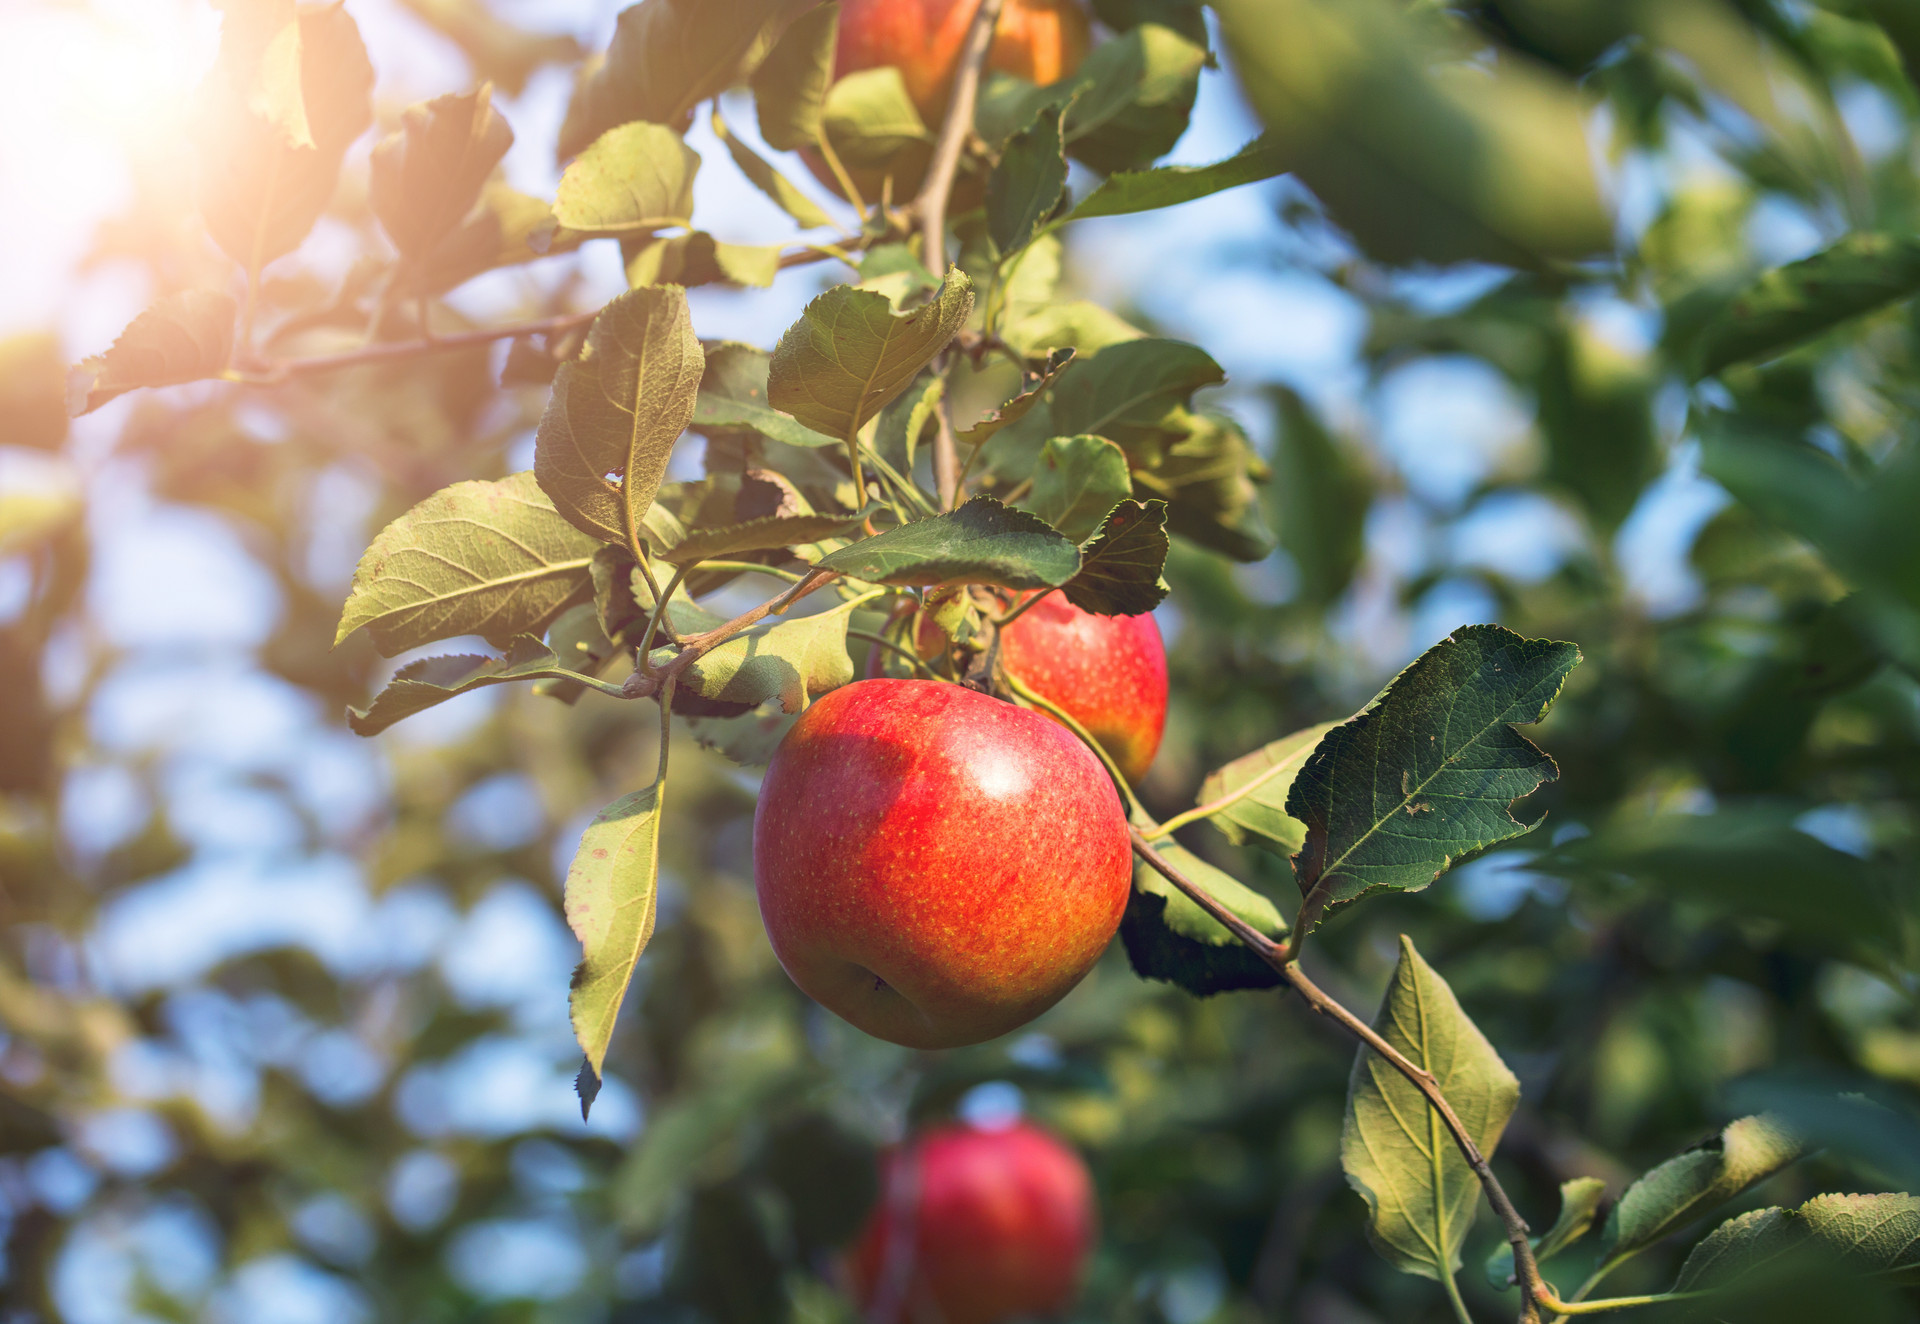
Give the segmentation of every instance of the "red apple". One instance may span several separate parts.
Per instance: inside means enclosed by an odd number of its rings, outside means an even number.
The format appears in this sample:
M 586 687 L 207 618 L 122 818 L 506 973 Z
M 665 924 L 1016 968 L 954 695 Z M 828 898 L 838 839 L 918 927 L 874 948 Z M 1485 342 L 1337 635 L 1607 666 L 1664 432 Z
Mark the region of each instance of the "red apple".
M 869 68 L 897 66 L 911 98 L 930 133 L 937 134 L 943 122 L 964 39 L 981 0 L 842 0 L 834 73 L 835 79 Z M 1080 0 L 1007 0 L 998 20 L 986 67 L 1044 85 L 1075 73 L 1091 44 L 1090 22 Z M 903 203 L 919 186 L 930 152 L 917 159 L 902 159 L 895 164 L 894 201 Z M 870 203 L 880 198 L 883 178 L 877 169 L 852 169 L 855 184 Z M 978 177 L 959 180 L 954 204 L 961 209 L 979 204 L 985 186 Z M 809 149 L 803 155 L 820 180 L 838 193 L 839 184 L 818 154 Z
M 955 1047 L 991 1039 L 1025 1024 L 1064 996 L 1095 962 L 1117 929 L 1130 889 L 1130 845 L 1125 815 L 1105 770 L 1076 737 L 1038 714 L 951 683 L 877 678 L 850 684 L 825 695 L 803 714 L 770 760 L 755 813 L 755 872 L 762 917 L 775 953 L 798 986 L 823 1005 L 874 1036 L 917 1048 Z
M 938 1127 L 885 1157 L 881 1198 L 848 1258 L 848 1275 L 867 1324 L 982 1324 L 1062 1314 L 1071 1304 L 1095 1236 L 1096 1213 L 1090 1177 L 1078 1155 L 1055 1137 L 1032 1125 L 1023 1123 L 994 1131 L 960 1124 Z
M 1151 765 L 1162 740 L 1168 704 L 1168 683 L 1165 647 L 1152 615 L 1105 616 L 1083 611 L 1056 591 L 1028 609 L 1000 634 L 1001 666 L 1034 691 L 1072 716 L 1099 742 L 1130 782 L 1137 782 Z

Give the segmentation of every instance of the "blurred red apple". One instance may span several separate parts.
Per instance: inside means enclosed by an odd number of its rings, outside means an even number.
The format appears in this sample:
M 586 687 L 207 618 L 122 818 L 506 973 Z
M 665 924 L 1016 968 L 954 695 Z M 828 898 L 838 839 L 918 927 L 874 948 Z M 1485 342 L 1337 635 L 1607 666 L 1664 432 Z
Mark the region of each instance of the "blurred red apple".
M 1071 1305 L 1095 1236 L 1096 1214 L 1090 1177 L 1078 1155 L 1055 1137 L 1031 1124 L 1021 1123 L 995 1131 L 957 1123 L 932 1130 L 885 1158 L 882 1195 L 848 1258 L 849 1278 L 867 1324 L 984 1324 L 1061 1314 Z
M 1037 693 L 1072 716 L 1103 746 L 1129 782 L 1136 782 L 1146 773 L 1161 743 L 1169 703 L 1165 646 L 1152 615 L 1106 616 L 1086 612 L 1053 591 L 1000 632 L 1001 666 Z
M 801 990 L 867 1033 L 912 1047 L 941 1048 L 981 1042 L 1016 1029 L 1054 1004 L 1084 976 L 1116 932 L 1130 889 L 1130 846 L 1126 819 L 1110 780 L 1093 755 L 1070 733 L 1039 714 L 950 683 L 878 678 L 847 685 L 821 698 L 803 714 L 775 753 L 764 779 L 755 816 L 755 872 L 762 917 L 776 955 Z

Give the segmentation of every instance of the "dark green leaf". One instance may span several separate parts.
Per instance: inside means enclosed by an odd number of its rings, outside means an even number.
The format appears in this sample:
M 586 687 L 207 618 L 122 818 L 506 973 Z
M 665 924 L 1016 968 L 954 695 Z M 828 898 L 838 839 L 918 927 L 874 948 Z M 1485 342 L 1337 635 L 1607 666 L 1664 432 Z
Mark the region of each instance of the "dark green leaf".
M 595 544 L 563 519 L 529 472 L 499 480 L 462 482 L 437 492 L 386 527 L 362 556 L 334 638 L 336 645 L 357 629 L 366 626 L 377 648 L 387 657 L 437 639 L 475 633 L 502 647 L 515 635 L 540 633 L 560 612 L 591 592 L 590 564 Z
M 1562 1182 L 1560 1188 L 1560 1209 L 1555 1222 L 1544 1236 L 1531 1239 L 1537 1262 L 1543 1263 L 1586 1235 L 1596 1220 L 1606 1194 L 1606 1183 L 1597 1178 L 1581 1177 Z M 1497 1290 L 1503 1291 L 1515 1285 L 1513 1246 L 1504 1243 L 1488 1257 L 1486 1272 L 1489 1283 Z
M 563 664 L 553 651 L 531 635 L 515 636 L 504 658 L 464 655 L 424 658 L 403 666 L 365 709 L 348 708 L 348 725 L 357 735 L 372 736 L 416 713 L 474 689 L 517 681 L 550 680 L 580 686 L 592 679 Z
M 625 542 L 628 528 L 638 528 L 650 508 L 677 439 L 689 423 L 704 366 L 704 354 L 692 326 L 684 290 L 674 285 L 634 289 L 610 302 L 594 322 L 584 356 L 561 366 L 538 432 L 535 473 L 558 509 L 577 527 L 607 542 Z
M 1463 626 L 1411 664 L 1359 714 L 1328 733 L 1295 779 L 1285 811 L 1308 826 L 1306 842 L 1294 864 L 1307 908 L 1349 902 L 1378 889 L 1417 890 L 1429 885 L 1459 856 L 1531 830 L 1513 819 L 1509 805 L 1559 775 L 1554 762 L 1513 728 L 1543 718 L 1581 654 L 1575 645 L 1520 637 L 1496 625 Z
M 573 976 L 570 1003 L 574 1033 L 595 1076 L 601 1075 L 614 1025 L 638 960 L 651 938 L 655 926 L 659 861 L 658 830 L 663 788 L 658 782 L 606 806 L 587 827 L 565 880 L 565 912 L 569 926 L 582 945 L 583 957 Z
M 1340 1158 L 1350 1183 L 1369 1205 L 1368 1239 L 1384 1258 L 1404 1272 L 1443 1281 L 1455 1274 L 1480 1196 L 1480 1181 L 1419 1089 L 1364 1044 L 1358 1051 L 1351 1076 Z M 1374 1027 L 1388 1043 L 1431 1074 L 1484 1156 L 1493 1155 L 1520 1096 L 1519 1082 L 1459 1005 L 1449 985 L 1421 958 L 1408 938 L 1401 936 L 1399 964 Z
M 1364 464 L 1349 445 L 1331 434 L 1310 407 L 1290 388 L 1275 387 L 1273 393 L 1279 416 L 1278 443 L 1275 449 L 1271 503 L 1280 545 L 1289 554 L 1299 578 L 1300 598 L 1315 605 L 1327 605 L 1344 592 L 1363 556 L 1365 521 L 1372 497 L 1372 481 Z
M 556 222 L 565 230 L 585 234 L 635 234 L 692 223 L 693 183 L 701 158 L 672 130 L 660 124 L 636 120 L 606 131 L 568 166 L 560 181 L 553 209 Z
M 1161 576 L 1169 549 L 1165 505 L 1157 501 L 1142 502 L 1129 500 L 1116 505 L 1109 513 L 1095 538 L 1083 548 L 1080 570 L 1062 588 L 1069 601 L 1086 611 L 1107 615 L 1138 615 L 1153 610 L 1169 592 Z
M 1073 220 L 1127 214 L 1173 206 L 1283 173 L 1285 166 L 1278 151 L 1264 136 L 1249 143 L 1230 158 L 1205 166 L 1171 166 L 1113 173 L 1074 207 L 1066 219 Z
M 165 296 L 134 319 L 104 355 L 89 358 L 75 368 L 69 383 L 69 409 L 76 415 L 86 413 L 131 390 L 182 383 L 216 377 L 227 369 L 233 346 L 236 303 L 227 293 L 203 290 L 190 290 Z
M 1171 982 L 1199 997 L 1226 991 L 1275 987 L 1281 982 L 1277 973 L 1192 900 L 1143 861 L 1136 861 L 1133 890 L 1120 932 L 1135 972 L 1142 977 Z M 1271 900 L 1171 840 L 1156 843 L 1156 849 L 1167 862 L 1242 920 L 1272 939 L 1284 938 L 1288 927 Z
M 774 150 L 785 151 L 816 145 L 822 131 L 826 95 L 831 84 L 839 19 L 839 4 L 824 4 L 794 21 L 754 74 L 751 81 L 761 138 Z
M 407 109 L 400 129 L 377 144 L 371 158 L 370 202 L 382 226 L 404 257 L 417 261 L 427 258 L 473 208 L 487 179 L 515 140 L 511 128 L 491 107 L 491 87 L 486 85 L 468 94 L 442 96 Z
M 1608 1217 L 1602 1244 L 1603 1266 L 1616 1265 L 1662 1240 L 1795 1161 L 1804 1151 L 1803 1141 L 1777 1118 L 1762 1115 L 1736 1119 L 1714 1138 L 1651 1169 L 1627 1188 Z
M 1067 166 L 1061 133 L 1061 110 L 1056 107 L 1041 109 L 1035 120 L 1010 138 L 988 179 L 986 199 L 987 231 L 1001 254 L 1011 254 L 1025 247 L 1037 226 L 1053 213 L 1067 187 Z
M 1208 817 L 1235 845 L 1246 844 L 1249 832 L 1277 844 L 1282 853 L 1292 855 L 1303 846 L 1306 826 L 1286 813 L 1285 805 L 1295 777 L 1323 736 L 1336 724 L 1328 723 L 1309 727 L 1272 742 L 1213 771 L 1203 781 L 1197 801 L 1200 806 L 1217 806 Z
M 1053 437 L 1044 446 L 1032 477 L 1033 487 L 1029 503 L 1031 510 L 1075 542 L 1084 542 L 1098 530 L 1114 507 L 1131 496 L 1131 484 L 1126 457 L 1117 445 L 1097 436 Z
M 1080 567 L 1080 553 L 1072 542 L 1038 519 L 983 495 L 972 498 L 956 510 L 911 523 L 854 543 L 822 559 L 817 566 L 860 580 L 881 584 L 927 586 L 967 583 L 989 584 L 1016 589 L 1054 588 L 1069 581 Z
M 973 290 L 966 276 L 956 268 L 949 273 L 935 301 L 906 313 L 896 313 L 884 294 L 838 285 L 811 301 L 801 319 L 785 332 L 771 358 L 768 401 L 816 431 L 841 440 L 852 437 L 865 422 L 908 386 L 926 364 L 953 340 L 973 307 Z

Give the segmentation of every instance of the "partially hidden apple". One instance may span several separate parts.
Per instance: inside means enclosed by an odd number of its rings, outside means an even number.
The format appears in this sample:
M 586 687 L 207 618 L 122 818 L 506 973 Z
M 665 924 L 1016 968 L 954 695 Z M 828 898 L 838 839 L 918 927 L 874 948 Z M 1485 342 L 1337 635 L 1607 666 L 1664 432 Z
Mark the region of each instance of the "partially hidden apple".
M 834 67 L 835 80 L 868 68 L 898 67 L 910 97 L 930 134 L 937 135 L 942 125 L 965 38 L 981 0 L 842 0 Z M 986 67 L 1045 85 L 1076 72 L 1091 43 L 1090 23 L 1081 0 L 1005 0 Z M 931 151 L 914 158 L 910 152 L 894 164 L 893 199 L 901 203 L 918 188 Z M 884 175 L 879 170 L 854 167 L 849 172 L 869 203 L 880 198 Z M 958 207 L 977 205 L 985 187 L 978 178 L 960 180 L 954 196 Z M 802 155 L 823 183 L 839 192 L 839 184 L 818 154 L 810 149 Z
M 1025 1122 L 997 1130 L 954 1123 L 928 1131 L 883 1159 L 882 1195 L 847 1260 L 849 1281 L 867 1324 L 999 1324 L 1007 1320 L 1058 1316 L 1071 1306 L 1096 1234 L 1096 1211 L 1090 1175 L 1077 1153 L 1049 1133 Z
M 1058 1001 L 1085 975 L 1117 930 L 1130 890 L 1130 843 L 1124 811 L 1100 762 L 1070 732 L 1039 714 L 951 683 L 876 678 L 844 686 L 819 699 L 798 720 L 770 761 L 755 811 L 754 868 L 762 917 L 774 951 L 794 982 L 814 999 L 869 1034 L 913 1048 L 945 1048 L 981 1042 L 1018 1028 Z
M 1073 717 L 1100 743 L 1129 782 L 1136 782 L 1147 772 L 1161 744 L 1168 707 L 1168 676 L 1164 643 L 1152 615 L 1108 616 L 1086 612 L 1053 591 L 1025 611 L 1000 633 L 1001 665 L 1025 685 Z

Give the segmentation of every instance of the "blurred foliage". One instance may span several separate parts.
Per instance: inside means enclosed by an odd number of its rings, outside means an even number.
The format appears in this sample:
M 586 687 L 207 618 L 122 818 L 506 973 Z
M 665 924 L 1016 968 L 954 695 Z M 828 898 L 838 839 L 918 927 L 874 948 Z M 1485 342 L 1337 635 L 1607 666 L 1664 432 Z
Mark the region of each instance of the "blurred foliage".
M 1496 1165 L 1537 1230 L 1576 1177 L 1625 1184 L 1753 1107 L 1773 1107 L 1829 1146 L 1741 1198 L 1794 1209 L 1818 1192 L 1890 1190 L 1920 1173 L 1920 836 L 1919 318 L 1915 317 L 1920 25 L 1894 0 L 1235 1 L 1219 5 L 1228 72 L 1173 60 L 1208 34 L 1185 0 L 1102 0 L 1102 22 L 1136 36 L 1106 81 L 1133 89 L 1156 53 L 1175 73 L 1067 147 L 1104 171 L 1173 141 L 1191 103 L 1188 78 L 1238 78 L 1272 135 L 1252 176 L 1294 172 L 1271 192 L 1273 245 L 1229 259 L 1325 280 L 1366 310 L 1364 410 L 1340 411 L 1302 382 L 1237 382 L 1215 415 L 1187 381 L 1122 448 L 1171 502 L 1174 720 L 1142 797 L 1162 817 L 1186 807 L 1208 769 L 1359 705 L 1424 641 L 1408 633 L 1465 596 L 1520 634 L 1577 641 L 1587 658 L 1537 737 L 1562 771 L 1527 804 L 1547 825 L 1429 890 L 1335 913 L 1313 940 L 1314 978 L 1363 1011 L 1385 991 L 1406 933 L 1521 1081 Z M 72 454 L 70 487 L 0 494 L 0 1229 L 7 1319 L 53 1320 L 87 1273 L 145 1319 L 203 1319 L 264 1266 L 293 1266 L 376 1320 L 849 1321 L 833 1260 L 875 1191 L 874 1147 L 1006 1084 L 1090 1158 L 1105 1233 L 1078 1318 L 1128 1324 L 1441 1322 L 1445 1300 L 1374 1257 L 1338 1158 L 1350 1046 L 1271 990 L 1198 998 L 1132 977 L 1120 950 L 1030 1032 L 965 1051 L 917 1055 L 869 1040 L 807 1002 L 782 975 L 761 934 L 751 886 L 752 773 L 681 740 L 654 939 L 605 1059 L 637 1122 L 630 1137 L 572 1124 L 567 1031 L 463 988 L 446 959 L 394 947 L 354 957 L 289 942 L 134 991 L 114 986 L 92 955 L 99 927 L 217 862 L 188 773 L 194 730 L 115 731 L 113 693 L 168 658 L 116 644 L 88 591 L 96 542 L 125 490 L 217 525 L 270 584 L 277 608 L 228 662 L 329 715 L 365 702 L 390 672 L 363 636 L 329 649 L 346 578 L 314 549 L 346 527 L 358 541 L 445 485 L 519 470 L 547 394 L 478 347 L 250 388 L 190 387 L 118 405 L 109 453 Z M 595 807 L 646 784 L 658 735 L 651 706 L 494 689 L 436 732 L 379 737 L 379 812 L 328 816 L 310 789 L 277 774 L 222 788 L 228 813 L 295 824 L 278 865 L 353 858 L 383 915 L 466 914 L 530 891 L 557 917 L 562 864 Z M 1498 377 L 1531 415 L 1521 444 L 1459 492 L 1433 490 L 1379 434 L 1377 407 L 1409 368 L 1468 365 Z M 367 253 L 385 252 L 364 188 L 333 188 L 337 140 L 293 148 L 249 117 L 235 156 L 286 157 L 302 190 L 269 208 L 237 173 L 209 181 L 225 247 L 271 252 L 331 195 L 331 223 Z M 263 275 L 253 319 L 261 347 L 284 356 L 357 346 L 373 306 L 387 335 L 417 334 L 421 312 L 296 253 Z M 735 76 L 781 5 L 743 3 L 725 51 L 640 91 L 611 77 L 691 6 L 647 0 L 584 79 L 569 136 L 625 118 L 643 93 L 673 122 Z M 161 295 L 225 285 L 231 270 L 191 223 L 192 200 L 149 181 L 91 261 L 137 263 Z M 1015 347 L 1076 345 L 1090 365 L 1146 332 L 1028 270 L 1060 257 L 1043 239 L 999 290 Z M 407 0 L 508 92 L 578 49 L 469 0 Z M 63 383 L 49 339 L 0 343 L 0 453 L 61 453 Z M 1730 495 L 1687 541 L 1687 583 L 1652 598 L 1621 549 L 1702 471 Z M 1915 1320 L 1915 1298 L 1873 1281 L 1778 1289 L 1738 1319 Z M 1469 556 L 1468 535 L 1518 504 L 1571 531 L 1548 561 Z M 475 1063 L 520 1044 L 543 1064 L 537 1108 L 457 1094 Z M 1202 822 L 1181 843 L 1294 906 L 1287 864 Z M 89 775 L 120 776 L 143 811 L 100 846 Z M 1686 1248 L 1657 1244 L 1611 1280 L 1622 1293 L 1670 1286 Z M 743 469 L 781 446 L 713 427 L 709 462 Z M 558 331 L 513 346 L 534 381 L 578 350 Z M 571 312 L 572 287 L 521 285 L 515 321 Z M 1569 151 L 1592 143 L 1620 212 L 1611 222 Z M 1487 1319 L 1512 1311 L 1476 1271 L 1461 1286 Z M 1569 1288 L 1600 1253 L 1581 1242 L 1551 1272 Z M 1477 1265 L 1501 1240 L 1483 1212 L 1463 1254 Z M 383 104 L 379 121 L 406 136 L 433 128 Z M 304 21 L 334 41 L 340 10 L 316 6 Z M 455 307 L 433 305 L 439 334 L 471 329 Z M 845 487 L 844 472 L 817 464 L 813 492 Z M 996 475 L 1011 486 L 1049 432 Z

